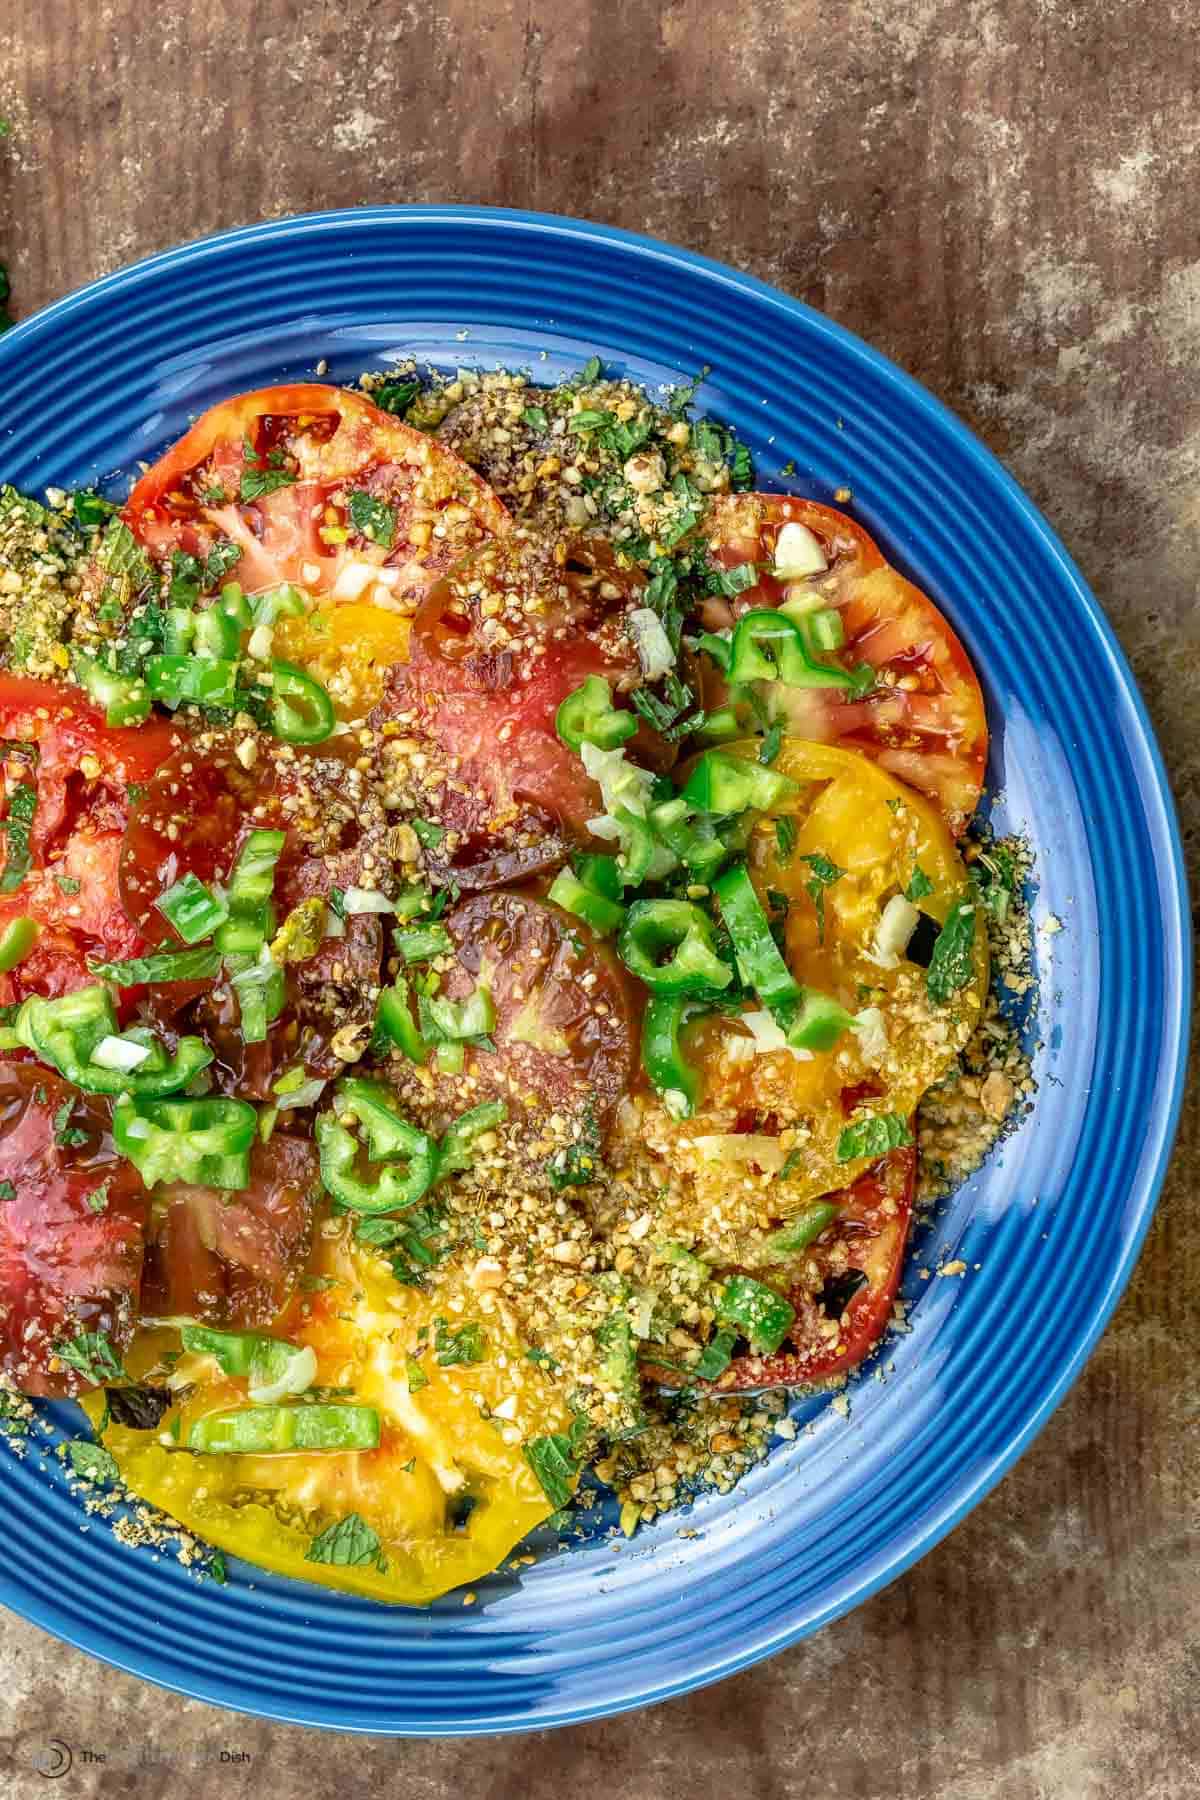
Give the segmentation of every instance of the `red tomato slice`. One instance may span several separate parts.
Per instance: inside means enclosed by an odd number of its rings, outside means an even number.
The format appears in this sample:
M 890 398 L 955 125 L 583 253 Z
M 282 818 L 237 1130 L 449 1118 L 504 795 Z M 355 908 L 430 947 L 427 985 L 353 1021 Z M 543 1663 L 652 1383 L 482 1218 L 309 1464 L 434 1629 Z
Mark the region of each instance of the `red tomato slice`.
M 819 540 L 829 572 L 793 585 L 765 573 L 733 602 L 730 616 L 757 607 L 776 607 L 792 585 L 820 593 L 822 606 L 839 610 L 846 638 L 837 658 L 847 669 L 865 661 L 880 672 L 880 687 L 862 701 L 847 702 L 838 689 L 784 689 L 790 731 L 804 738 L 862 750 L 900 779 L 932 798 L 957 836 L 961 834 L 980 799 L 989 737 L 981 689 L 964 646 L 935 604 L 889 565 L 864 529 L 843 513 L 807 500 L 776 495 L 748 494 L 718 497 L 705 523 L 714 562 L 727 569 L 748 563 L 770 570 L 780 529 L 791 521 L 806 527 Z
M 178 732 L 161 720 L 130 729 L 110 729 L 77 688 L 0 673 L 0 735 L 11 749 L 5 763 L 9 793 L 18 783 L 35 782 L 37 803 L 30 833 L 31 870 L 12 893 L 0 896 L 0 929 L 13 918 L 30 915 L 42 929 L 34 949 L 15 971 L 0 977 L 0 1003 L 8 1004 L 31 992 L 51 996 L 89 984 L 88 960 L 111 960 L 138 954 L 142 941 L 120 902 L 117 868 L 130 795 L 147 782 L 179 741 Z M 19 748 L 31 744 L 36 755 Z
M 413 622 L 409 663 L 394 670 L 391 690 L 374 716 L 381 720 L 401 718 L 428 738 L 435 756 L 453 771 L 430 814 L 459 839 L 459 849 L 446 860 L 445 876 L 468 888 L 498 885 L 562 860 L 566 838 L 586 838 L 586 821 L 601 809 L 599 791 L 584 773 L 581 758 L 556 735 L 555 718 L 560 703 L 590 675 L 608 680 L 615 694 L 626 693 L 642 681 L 637 655 L 624 628 L 625 613 L 639 599 L 645 579 L 638 571 L 620 569 L 605 545 L 563 542 L 549 547 L 518 531 L 502 544 L 490 546 L 432 589 Z
M 293 384 L 246 393 L 215 406 L 136 484 L 122 515 L 137 539 L 164 563 L 176 549 L 203 557 L 220 538 L 237 544 L 242 555 L 233 572 L 247 593 L 293 581 L 315 594 L 350 600 L 369 595 L 374 583 L 394 597 L 419 596 L 444 571 L 483 540 L 507 533 L 510 517 L 490 488 L 446 446 L 377 408 L 362 396 L 325 384 Z M 367 536 L 349 511 L 349 495 L 365 495 L 387 511 L 391 529 Z
M 0 1367 L 21 1391 L 41 1395 L 76 1394 L 93 1384 L 66 1365 L 53 1369 L 54 1348 L 86 1333 L 103 1333 L 119 1356 L 133 1335 L 142 1266 L 146 1203 L 140 1177 L 112 1148 L 106 1104 L 73 1089 L 50 1072 L 27 1064 L 0 1063 L 0 1352 Z
M 138 955 L 146 948 L 143 936 L 131 922 L 120 900 L 118 873 L 123 837 L 121 830 L 96 829 L 85 819 L 68 839 L 52 867 L 29 874 L 15 893 L 0 902 L 0 931 L 14 917 L 29 916 L 42 928 L 31 952 L 14 970 L 0 977 L 0 1003 L 7 1004 L 33 993 L 51 997 L 95 982 L 88 961 L 120 960 Z
M 211 732 L 204 753 L 185 746 L 160 767 L 129 817 L 120 862 L 120 890 L 127 912 L 148 938 L 159 942 L 173 935 L 154 903 L 164 890 L 190 872 L 207 883 L 227 881 L 245 836 L 252 828 L 282 828 L 289 834 L 276 874 L 275 895 L 281 914 L 306 895 L 327 894 L 332 886 L 362 885 L 363 857 L 390 823 L 386 815 L 368 811 L 368 800 L 348 796 L 348 762 L 358 753 L 353 739 L 344 755 L 337 741 L 310 754 L 260 741 L 257 760 L 248 772 L 236 758 L 234 737 Z M 315 813 L 335 815 L 316 850 L 309 834 L 296 830 L 298 815 L 310 821 Z
M 251 1186 L 231 1194 L 182 1184 L 154 1190 L 141 1307 L 147 1317 L 186 1317 L 217 1325 L 241 1328 L 268 1325 L 287 1303 L 307 1256 L 319 1181 L 317 1154 L 310 1142 L 276 1133 L 267 1145 L 256 1144 L 251 1156 Z
M 10 782 L 34 778 L 39 794 L 30 839 L 35 865 L 46 860 L 82 812 L 92 813 L 104 801 L 117 809 L 115 823 L 123 823 L 130 785 L 144 784 L 180 741 L 178 730 L 159 718 L 134 728 L 112 729 L 105 724 L 103 714 L 88 702 L 77 687 L 0 672 L 0 737 L 7 745 L 34 744 L 37 749 L 36 765 L 25 764 L 16 756 L 9 764 Z
M 881 1336 L 890 1319 L 901 1272 L 913 1204 L 917 1162 L 916 1149 L 911 1147 L 895 1151 L 866 1170 L 850 1187 L 826 1197 L 840 1209 L 838 1217 L 805 1254 L 807 1280 L 787 1293 L 797 1315 L 785 1349 L 770 1357 L 747 1355 L 737 1358 L 712 1387 L 726 1393 L 766 1387 L 803 1385 L 848 1371 L 862 1361 Z

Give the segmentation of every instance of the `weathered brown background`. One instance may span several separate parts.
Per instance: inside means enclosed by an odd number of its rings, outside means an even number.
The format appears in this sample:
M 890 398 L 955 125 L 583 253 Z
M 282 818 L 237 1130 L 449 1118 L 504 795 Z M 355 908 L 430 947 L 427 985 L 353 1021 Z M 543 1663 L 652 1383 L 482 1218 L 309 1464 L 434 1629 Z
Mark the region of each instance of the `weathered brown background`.
M 0 0 L 0 111 L 14 126 L 0 146 L 0 258 L 10 262 L 19 313 L 169 242 L 264 216 L 356 202 L 470 200 L 578 213 L 653 233 L 729 260 L 814 302 L 891 353 L 977 427 L 1056 522 L 1118 625 L 1161 730 L 1191 842 L 1200 823 L 1200 217 L 1196 180 L 1200 111 L 1196 0 L 569 0 L 166 0 Z M 185 1799 L 228 1792 L 296 1797 L 510 1795 L 555 1800 L 583 1786 L 640 1800 L 713 1793 L 961 1800 L 1189 1800 L 1200 1793 L 1200 1568 L 1196 1563 L 1200 1446 L 1200 1233 L 1192 1198 L 1200 1166 L 1194 1095 L 1171 1179 L 1133 1286 L 1082 1381 L 1024 1462 L 952 1537 L 892 1589 L 807 1644 L 721 1687 L 642 1715 L 528 1741 L 420 1745 L 341 1740 L 235 1718 L 114 1674 L 10 1617 L 0 1621 L 0 1792 L 45 1794 L 30 1757 L 52 1735 L 76 1747 L 76 1765 L 57 1792 Z M 171 1759 L 139 1772 L 81 1762 L 85 1747 Z M 250 1765 L 217 1763 L 221 1749 L 250 1752 Z

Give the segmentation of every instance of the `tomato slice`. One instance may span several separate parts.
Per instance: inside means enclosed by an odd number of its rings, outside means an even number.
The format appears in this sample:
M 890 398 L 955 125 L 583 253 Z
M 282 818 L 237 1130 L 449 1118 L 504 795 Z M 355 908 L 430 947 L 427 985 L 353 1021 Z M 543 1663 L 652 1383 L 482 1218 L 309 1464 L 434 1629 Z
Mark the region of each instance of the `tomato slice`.
M 682 1050 L 701 1078 L 696 1115 L 675 1120 L 655 1096 L 637 1117 L 617 1117 L 631 1160 L 644 1159 L 647 1149 L 664 1160 L 662 1186 L 680 1223 L 716 1261 L 734 1266 L 750 1258 L 763 1212 L 776 1207 L 788 1215 L 850 1180 L 879 1153 L 842 1134 L 870 1118 L 909 1119 L 924 1092 L 943 1078 L 978 1026 L 988 986 L 987 936 L 971 908 L 967 871 L 938 808 L 867 758 L 848 749 L 785 737 L 771 767 L 797 784 L 776 816 L 762 816 L 753 827 L 746 850 L 747 871 L 766 913 L 783 914 L 780 950 L 797 985 L 832 1000 L 856 1021 L 826 1047 L 798 1053 L 762 1041 L 772 1021 L 760 1005 L 706 1015 L 685 1027 Z M 925 963 L 909 958 L 910 942 L 891 950 L 883 918 L 896 896 L 912 886 L 918 869 L 923 877 L 918 908 L 932 929 L 943 927 L 953 910 L 966 903 L 972 923 L 951 1005 L 929 993 Z M 761 739 L 731 745 L 731 754 L 754 757 Z
M 6 749 L 5 772 L 9 798 L 17 785 L 32 782 L 38 794 L 29 836 L 31 868 L 11 894 L 0 897 L 0 929 L 13 918 L 29 915 L 42 929 L 34 949 L 16 970 L 0 978 L 0 1003 L 8 1004 L 32 992 L 52 996 L 87 984 L 93 979 L 87 968 L 88 959 L 117 959 L 137 954 L 142 940 L 119 899 L 117 868 L 130 796 L 146 783 L 179 741 L 177 731 L 158 720 L 137 728 L 113 730 L 75 687 L 0 673 L 0 732 Z
M 495 1005 L 494 1050 L 468 1049 L 466 1089 L 460 1078 L 436 1076 L 432 1100 L 439 1130 L 469 1104 L 498 1097 L 534 1112 L 580 1119 L 590 1111 L 601 1124 L 633 1080 L 637 1028 L 631 985 L 614 955 L 586 926 L 551 904 L 522 893 L 496 892 L 472 896 L 448 913 L 444 922 L 456 948 L 457 964 L 444 978 L 442 991 L 449 999 L 463 999 L 481 985 L 490 991 Z M 421 1113 L 430 1112 L 431 1094 L 426 1071 L 393 1065 L 392 1072 L 406 1096 Z
M 35 865 L 53 856 L 82 813 L 95 815 L 104 806 L 118 825 L 123 822 L 130 788 L 146 782 L 179 742 L 179 732 L 167 722 L 154 719 L 136 728 L 109 729 L 102 713 L 89 703 L 78 688 L 0 672 L 0 737 L 6 752 L 17 752 L 5 758 L 10 787 L 18 780 L 34 780 L 39 794 L 30 834 L 30 845 Z M 35 745 L 37 759 L 28 759 L 19 752 L 23 745 Z
M 455 834 L 456 851 L 446 859 L 445 876 L 468 888 L 497 885 L 562 860 L 565 838 L 585 838 L 587 820 L 600 810 L 600 793 L 585 773 L 579 756 L 558 738 L 554 721 L 560 703 L 590 675 L 607 679 L 616 693 L 626 693 L 642 681 L 637 656 L 624 627 L 626 613 L 639 599 L 645 580 L 637 570 L 621 569 L 604 544 L 562 541 L 549 546 L 518 529 L 507 541 L 487 547 L 432 590 L 413 621 L 409 662 L 393 671 L 391 691 L 374 717 L 414 725 L 455 778 L 444 785 L 436 805 L 437 822 Z
M 705 525 L 713 561 L 727 569 L 750 563 L 767 572 L 773 568 L 779 531 L 789 522 L 805 527 L 817 540 L 828 570 L 791 583 L 766 572 L 734 602 L 728 617 L 756 607 L 776 607 L 789 597 L 818 595 L 820 606 L 839 611 L 846 637 L 836 659 L 847 668 L 866 662 L 879 672 L 878 689 L 860 701 L 847 701 L 839 689 L 773 687 L 772 697 L 790 731 L 806 739 L 860 750 L 936 802 L 956 836 L 962 834 L 982 791 L 988 741 L 983 695 L 966 650 L 944 616 L 927 596 L 889 565 L 868 533 L 846 514 L 811 501 L 779 495 L 745 494 L 717 498 Z
M 801 1271 L 785 1290 L 797 1314 L 784 1349 L 772 1356 L 739 1355 L 712 1387 L 722 1392 L 735 1392 L 771 1386 L 798 1386 L 843 1373 L 860 1363 L 880 1338 L 889 1321 L 901 1273 L 915 1190 L 917 1152 L 912 1147 L 896 1150 L 864 1171 L 851 1186 L 825 1197 L 840 1210 L 837 1217 L 797 1260 Z M 778 1268 L 755 1271 L 772 1286 L 782 1287 Z
M 354 1399 L 379 1411 L 381 1429 L 378 1449 L 335 1455 L 185 1455 L 163 1445 L 186 1440 L 193 1422 L 209 1412 L 247 1404 L 246 1381 L 223 1376 L 204 1360 L 184 1357 L 176 1371 L 185 1382 L 180 1405 L 149 1430 L 132 1430 L 110 1418 L 102 1435 L 130 1490 L 159 1506 L 206 1541 L 279 1573 L 393 1603 L 417 1605 L 484 1578 L 552 1509 L 523 1451 L 524 1440 L 566 1428 L 570 1416 L 557 1382 L 523 1358 L 524 1346 L 500 1307 L 481 1312 L 480 1297 L 465 1278 L 449 1303 L 456 1319 L 478 1323 L 489 1351 L 481 1362 L 443 1367 L 429 1348 L 447 1297 L 396 1285 L 376 1257 L 355 1255 L 347 1233 L 319 1239 L 312 1267 L 318 1292 L 307 1295 L 274 1326 L 277 1332 L 317 1353 L 317 1384 L 340 1389 L 353 1371 Z M 353 1512 L 378 1535 L 382 1554 L 364 1562 L 309 1560 L 313 1536 Z M 147 1332 L 133 1349 L 131 1373 L 147 1373 L 176 1340 L 166 1332 Z M 520 1367 L 520 1433 L 500 1429 L 510 1405 L 516 1368 Z M 103 1416 L 97 1400 L 86 1407 L 98 1430 Z M 414 1360 L 424 1369 L 419 1387 L 409 1374 Z
M 239 763 L 234 735 L 211 733 L 202 753 L 187 745 L 169 758 L 150 781 L 128 821 L 120 861 L 120 890 L 127 913 L 148 937 L 161 942 L 172 933 L 153 903 L 167 887 L 190 872 L 207 883 L 227 881 L 246 833 L 255 828 L 283 828 L 289 836 L 277 869 L 275 892 L 281 915 L 300 898 L 361 883 L 364 856 L 390 824 L 387 815 L 350 787 L 348 766 L 358 749 L 353 740 L 344 755 L 337 742 L 307 754 L 259 740 L 256 760 L 249 770 Z
M 507 533 L 510 517 L 490 488 L 447 447 L 377 408 L 364 397 L 333 386 L 308 382 L 264 389 L 230 399 L 209 410 L 136 484 L 122 515 L 137 539 L 160 561 L 167 562 L 175 549 L 204 557 L 219 539 L 235 543 L 242 553 L 233 573 L 248 593 L 289 581 L 339 600 L 411 598 L 423 594 L 436 577 L 483 540 Z M 360 527 L 373 520 L 374 537 Z
M 90 1385 L 81 1373 L 57 1362 L 53 1348 L 86 1333 L 103 1333 L 119 1355 L 133 1336 L 142 1263 L 146 1205 L 140 1177 L 112 1148 L 105 1103 L 80 1093 L 49 1072 L 29 1064 L 4 1063 L 0 1065 L 0 1279 L 0 1367 L 22 1392 L 54 1396 L 74 1394 Z
M 311 1142 L 276 1133 L 266 1145 L 256 1144 L 251 1157 L 251 1186 L 234 1194 L 184 1185 L 166 1186 L 153 1192 L 141 1310 L 149 1317 L 188 1317 L 219 1325 L 246 1327 L 269 1324 L 287 1303 L 307 1255 L 319 1182 L 316 1152 Z

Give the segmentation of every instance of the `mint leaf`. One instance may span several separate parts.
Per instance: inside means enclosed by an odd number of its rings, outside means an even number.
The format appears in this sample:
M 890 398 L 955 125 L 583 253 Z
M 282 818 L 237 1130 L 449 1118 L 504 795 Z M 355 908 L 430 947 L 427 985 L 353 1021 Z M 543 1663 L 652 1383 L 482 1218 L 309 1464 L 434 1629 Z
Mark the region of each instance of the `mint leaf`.
M 840 1134 L 835 1157 L 840 1162 L 847 1162 L 864 1156 L 879 1157 L 897 1148 L 911 1145 L 913 1140 L 905 1119 L 896 1113 L 865 1118 L 845 1127 Z

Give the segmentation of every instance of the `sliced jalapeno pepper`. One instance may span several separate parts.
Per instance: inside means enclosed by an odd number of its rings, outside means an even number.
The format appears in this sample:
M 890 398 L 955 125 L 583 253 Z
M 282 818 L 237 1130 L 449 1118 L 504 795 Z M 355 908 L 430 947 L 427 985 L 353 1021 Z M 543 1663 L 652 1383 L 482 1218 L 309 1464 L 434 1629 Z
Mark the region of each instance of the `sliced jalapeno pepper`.
M 238 665 L 235 660 L 189 655 L 164 655 L 149 657 L 145 665 L 144 677 L 147 690 L 151 697 L 172 709 L 188 703 L 212 707 L 231 707 L 237 704 L 236 680 Z
M 684 996 L 653 996 L 646 1008 L 642 1022 L 641 1058 L 643 1069 L 654 1087 L 662 1094 L 679 1096 L 673 1103 L 682 1116 L 692 1116 L 700 1099 L 700 1077 L 698 1071 L 685 1058 L 680 1045 L 680 1031 L 689 1016 L 702 1009 Z
M 569 869 L 564 868 L 558 873 L 546 896 L 550 901 L 583 920 L 599 935 L 604 936 L 615 930 L 625 918 L 625 907 L 590 888 Z
M 277 661 L 271 664 L 272 680 L 271 727 L 274 734 L 285 742 L 307 744 L 323 741 L 333 732 L 336 721 L 333 705 L 327 690 L 300 669 L 288 663 Z
M 507 1116 L 507 1105 L 500 1100 L 480 1104 L 459 1116 L 450 1126 L 440 1144 L 438 1159 L 438 1178 L 470 1167 L 474 1159 L 474 1150 L 478 1138 L 504 1121 Z
M 616 749 L 636 733 L 638 725 L 634 714 L 614 708 L 609 683 L 600 676 L 589 676 L 558 706 L 555 723 L 560 739 L 577 752 L 585 742 L 604 750 Z
M 406 1168 L 386 1162 L 367 1180 L 354 1173 L 362 1149 L 357 1139 L 329 1113 L 317 1118 L 315 1129 L 322 1181 L 330 1195 L 350 1210 L 370 1216 L 404 1210 L 418 1203 L 435 1180 L 437 1165 L 437 1146 L 432 1138 L 410 1126 L 412 1147 Z
M 739 863 L 723 873 L 714 884 L 714 891 L 733 944 L 738 969 L 744 983 L 755 990 L 768 1008 L 801 999 L 802 989 L 789 970 L 771 934 L 767 917 L 744 864 Z
M 618 950 L 627 967 L 656 995 L 693 996 L 725 988 L 733 978 L 733 971 L 717 953 L 713 925 L 699 907 L 689 901 L 663 899 L 634 902 L 618 939 Z
M 238 1190 L 249 1186 L 249 1158 L 257 1127 L 256 1109 L 246 1102 L 220 1097 L 142 1100 L 123 1093 L 113 1110 L 113 1134 L 117 1147 L 138 1170 L 148 1188 L 163 1182 L 183 1182 L 205 1187 Z
M 181 1037 L 173 1056 L 168 1057 L 147 1033 L 124 1033 L 124 1039 L 150 1052 L 138 1067 L 130 1069 L 107 1067 L 90 1059 L 103 1040 L 121 1036 L 107 989 L 95 986 L 52 1000 L 32 996 L 23 1003 L 13 1024 L 17 1040 L 69 1082 L 87 1092 L 111 1095 L 126 1093 L 153 1098 L 177 1092 L 212 1062 L 214 1054 L 199 1037 Z
M 307 1451 L 349 1452 L 375 1449 L 381 1440 L 379 1411 L 367 1406 L 331 1403 L 287 1406 L 259 1406 L 214 1412 L 194 1421 L 188 1434 L 188 1449 L 202 1453 L 255 1455 Z
M 793 687 L 842 687 L 855 699 L 871 691 L 876 681 L 875 671 L 866 663 L 851 671 L 818 661 L 800 622 L 779 610 L 755 609 L 743 615 L 735 629 L 727 675 L 729 680 L 738 685 L 758 680 L 777 681 Z
M 399 977 L 393 987 L 382 990 L 377 1001 L 376 1020 L 376 1035 L 396 1046 L 413 1062 L 422 1065 L 428 1061 L 430 1047 L 419 1030 L 412 1013 L 408 983 L 404 977 Z
M 700 811 L 713 814 L 736 814 L 751 808 L 759 810 L 773 810 L 800 794 L 800 784 L 760 763 L 746 760 L 719 750 L 702 753 L 683 790 L 683 798 Z

